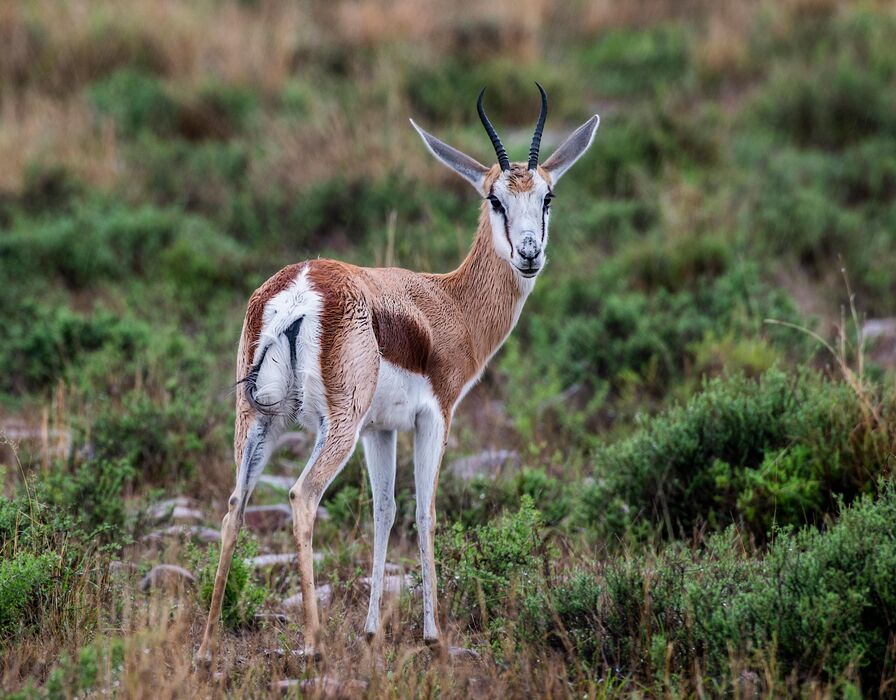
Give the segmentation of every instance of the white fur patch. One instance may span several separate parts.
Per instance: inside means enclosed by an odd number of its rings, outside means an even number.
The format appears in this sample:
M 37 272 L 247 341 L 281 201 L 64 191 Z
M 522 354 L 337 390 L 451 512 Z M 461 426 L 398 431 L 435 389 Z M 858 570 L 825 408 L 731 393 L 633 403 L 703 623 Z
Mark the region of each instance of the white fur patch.
M 296 391 L 302 403 L 302 409 L 296 418 L 309 429 L 318 430 L 319 416 L 326 415 L 326 405 L 320 370 L 320 318 L 323 306 L 322 296 L 313 288 L 308 277 L 308 265 L 288 287 L 270 299 L 265 306 L 259 342 L 254 357 L 255 365 L 264 356 L 256 382 L 256 400 L 269 405 L 277 403 Z M 291 364 L 289 342 L 284 332 L 299 319 L 303 320 L 296 341 L 296 363 L 294 372 Z
M 439 411 L 439 405 L 428 378 L 406 370 L 386 360 L 381 358 L 379 375 L 373 401 L 365 419 L 363 429 L 408 431 L 415 430 L 416 415 L 423 410 Z

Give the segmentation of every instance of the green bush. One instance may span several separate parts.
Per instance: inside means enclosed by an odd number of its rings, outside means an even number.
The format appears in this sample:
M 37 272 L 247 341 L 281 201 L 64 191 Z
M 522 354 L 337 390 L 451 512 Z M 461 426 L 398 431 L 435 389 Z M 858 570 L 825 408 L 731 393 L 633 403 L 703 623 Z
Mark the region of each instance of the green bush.
M 223 287 L 230 288 L 244 284 L 244 254 L 241 246 L 204 220 L 175 210 L 145 206 L 134 209 L 118 204 L 90 202 L 80 204 L 71 215 L 47 220 L 21 220 L 0 241 L 0 269 L 16 278 L 26 272 L 38 273 L 37 278 L 60 281 L 74 289 L 82 289 L 110 282 L 127 282 L 135 278 L 147 278 L 185 286 L 187 292 L 195 294 L 193 301 L 203 304 L 203 296 Z
M 781 71 L 774 77 L 757 100 L 755 120 L 761 125 L 778 133 L 790 142 L 803 147 L 809 146 L 830 149 L 842 148 L 870 136 L 896 133 L 896 92 L 892 87 L 892 72 L 877 74 L 849 58 L 842 57 L 835 61 L 825 61 L 821 66 L 816 62 L 809 68 L 799 66 Z
M 79 363 L 87 356 L 104 348 L 113 348 L 126 355 L 132 354 L 147 341 L 148 330 L 144 325 L 130 320 L 119 319 L 108 312 L 101 311 L 89 316 L 72 311 L 64 307 L 49 307 L 32 302 L 27 302 L 17 308 L 9 308 L 4 318 L 4 342 L 0 348 L 0 387 L 4 392 L 21 393 L 43 390 L 64 376 L 67 369 Z
M 779 370 L 771 370 L 755 381 L 736 376 L 712 380 L 686 404 L 641 423 L 640 429 L 629 438 L 595 451 L 595 484 L 583 494 L 583 521 L 620 533 L 642 520 L 662 526 L 668 536 L 686 536 L 698 525 L 723 526 L 733 520 L 746 526 L 755 537 L 763 538 L 774 524 L 782 525 L 818 522 L 835 507 L 837 493 L 848 499 L 869 488 L 885 469 L 888 451 L 886 431 L 875 430 L 864 413 L 859 399 L 848 385 L 827 380 L 807 371 L 792 378 Z M 887 400 L 880 409 L 889 416 L 895 407 Z
M 501 368 L 511 379 L 507 387 L 510 408 L 524 434 L 530 433 L 536 420 L 558 421 L 578 439 L 588 440 L 582 433 L 594 429 L 611 411 L 617 415 L 630 398 L 633 410 L 643 411 L 646 399 L 665 395 L 671 382 L 683 381 L 694 361 L 696 346 L 711 333 L 735 333 L 745 338 L 780 337 L 762 330 L 763 318 L 797 320 L 791 300 L 761 283 L 755 267 L 739 263 L 713 279 L 715 266 L 724 264 L 712 247 L 694 255 L 705 256 L 704 261 L 686 261 L 687 252 L 673 277 L 674 256 L 667 256 L 668 272 L 652 272 L 638 256 L 606 269 L 607 288 L 592 277 L 571 277 L 536 295 L 501 358 Z M 633 283 L 640 277 L 645 287 L 666 278 L 669 284 L 684 288 L 671 291 L 662 286 L 649 296 L 641 292 L 615 291 L 626 269 L 630 269 Z
M 524 468 L 510 477 L 495 480 L 480 476 L 468 482 L 445 475 L 441 477 L 438 493 L 438 511 L 442 517 L 456 521 L 467 528 L 486 523 L 509 509 L 514 508 L 526 497 L 541 505 L 541 517 L 545 527 L 559 524 L 573 511 L 574 495 L 568 484 L 550 475 L 543 469 Z
M 12 556 L 4 556 L 0 561 L 0 639 L 4 640 L 14 634 L 21 628 L 36 624 L 41 618 L 42 608 L 52 587 L 52 579 L 60 564 L 60 557 L 54 552 L 45 552 L 38 554 L 25 551 Z
M 598 36 L 580 51 L 579 59 L 598 94 L 618 97 L 649 96 L 663 89 L 682 92 L 691 73 L 691 65 L 688 43 L 688 36 L 683 27 L 668 24 L 655 26 L 646 30 L 615 29 Z
M 230 631 L 255 626 L 255 614 L 268 598 L 267 590 L 253 581 L 253 568 L 247 560 L 257 554 L 257 544 L 243 535 L 239 540 L 235 550 L 223 597 L 222 612 L 223 623 Z M 203 550 L 192 548 L 190 552 L 191 568 L 196 572 L 200 603 L 206 611 L 209 608 L 214 587 L 214 581 L 220 553 L 218 545 L 214 544 Z
M 546 598 L 536 596 L 527 602 L 521 631 L 571 651 L 595 672 L 604 670 L 656 688 L 687 675 L 697 663 L 714 693 L 728 692 L 732 668 L 775 669 L 783 676 L 794 673 L 799 679 L 856 680 L 871 694 L 894 672 L 888 656 L 896 628 L 889 614 L 896 601 L 896 490 L 888 484 L 877 500 L 866 496 L 842 511 L 837 523 L 824 532 L 809 527 L 797 533 L 780 532 L 764 556 L 750 557 L 746 543 L 732 530 L 710 538 L 705 549 L 689 549 L 678 543 L 657 554 L 627 555 L 609 562 L 598 572 L 581 570 L 544 589 Z
M 99 113 L 112 119 L 124 136 L 133 136 L 143 131 L 149 131 L 159 134 L 170 134 L 177 125 L 178 113 L 178 104 L 168 93 L 163 83 L 157 76 L 130 68 L 124 68 L 115 72 L 91 86 L 89 92 L 91 101 Z
M 496 521 L 480 525 L 468 531 L 460 522 L 438 536 L 436 550 L 440 587 L 447 592 L 450 601 L 448 605 L 453 615 L 474 616 L 481 624 L 488 625 L 490 621 L 508 614 L 508 597 L 512 592 L 525 597 L 541 578 L 541 558 L 545 551 L 544 534 L 541 515 L 529 496 L 522 496 L 518 512 L 506 514 Z
M 185 387 L 183 392 L 178 392 L 176 400 L 160 401 L 136 391 L 124 397 L 121 405 L 110 405 L 103 407 L 94 420 L 89 434 L 97 458 L 109 460 L 122 460 L 133 468 L 135 477 L 142 483 L 161 484 L 168 481 L 192 476 L 198 459 L 204 448 L 203 438 L 208 434 L 208 407 L 202 399 L 189 400 L 190 391 Z
M 119 542 L 124 537 L 127 514 L 124 498 L 133 485 L 136 474 L 133 466 L 126 460 L 112 461 L 101 458 L 86 461 L 78 466 L 66 469 L 60 466 L 42 476 L 38 485 L 38 494 L 41 502 L 70 516 L 75 526 L 82 532 L 85 539 L 103 542 Z

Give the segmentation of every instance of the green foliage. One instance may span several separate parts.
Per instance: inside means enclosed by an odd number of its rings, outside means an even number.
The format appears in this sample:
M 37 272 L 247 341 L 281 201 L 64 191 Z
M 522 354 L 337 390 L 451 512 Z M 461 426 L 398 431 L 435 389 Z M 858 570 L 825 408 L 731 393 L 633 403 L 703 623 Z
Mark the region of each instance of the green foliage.
M 124 68 L 113 73 L 104 79 L 92 85 L 89 92 L 92 103 L 99 113 L 111 118 L 122 133 L 126 136 L 133 136 L 142 131 L 150 131 L 161 134 L 171 133 L 177 124 L 177 104 L 169 95 L 162 82 L 157 76 L 130 68 Z
M 142 324 L 118 318 L 110 313 L 101 311 L 88 317 L 64 307 L 51 307 L 27 302 L 21 307 L 12 310 L 4 319 L 5 342 L 0 347 L 0 387 L 3 391 L 21 393 L 46 389 L 62 376 L 67 368 L 83 360 L 85 356 L 104 348 L 113 348 L 124 354 L 134 353 L 146 340 L 149 331 Z
M 771 370 L 755 381 L 738 376 L 712 380 L 686 404 L 642 423 L 632 437 L 598 449 L 595 454 L 595 483 L 583 497 L 583 520 L 619 533 L 642 519 L 662 525 L 669 536 L 685 535 L 701 523 L 720 527 L 732 520 L 744 524 L 756 537 L 763 538 L 773 523 L 780 525 L 819 521 L 832 505 L 832 493 L 850 498 L 871 487 L 886 465 L 888 436 L 872 428 L 856 394 L 847 385 L 826 380 L 808 371 L 791 378 L 779 370 Z M 887 401 L 882 409 L 889 415 L 894 407 Z
M 511 591 L 524 596 L 536 586 L 541 577 L 540 563 L 545 544 L 541 514 L 536 509 L 531 497 L 522 496 L 518 512 L 506 514 L 497 520 L 468 530 L 459 522 L 437 538 L 437 561 L 439 565 L 440 587 L 448 593 L 452 612 L 462 615 L 474 615 L 484 624 L 505 614 L 507 599 Z
M 523 433 L 532 431 L 532 422 L 539 417 L 560 421 L 560 426 L 576 436 L 595 425 L 610 411 L 618 414 L 630 396 L 643 397 L 665 394 L 670 383 L 681 381 L 694 362 L 697 345 L 711 333 L 733 333 L 758 340 L 765 335 L 761 323 L 763 318 L 795 319 L 794 309 L 787 298 L 761 284 L 755 267 L 739 264 L 713 279 L 711 263 L 681 263 L 672 291 L 661 287 L 648 296 L 640 292 L 604 290 L 590 278 L 571 278 L 546 292 L 532 312 L 522 321 L 520 331 L 510 340 L 500 365 L 511 379 L 507 389 L 511 400 L 509 404 Z M 653 273 L 644 273 L 644 265 L 637 256 L 631 264 L 635 277 L 653 281 Z M 619 280 L 619 268 L 608 270 L 607 278 Z
M 41 618 L 42 608 L 52 587 L 52 579 L 60 564 L 60 557 L 54 551 L 37 554 L 25 551 L 9 557 L 5 556 L 0 560 L 0 639 L 4 639 L 14 634 L 22 627 L 28 627 L 38 622 Z
M 96 688 L 98 683 L 114 682 L 121 674 L 124 664 L 125 646 L 121 639 L 114 638 L 95 642 L 80 649 L 76 659 L 65 653 L 61 658 L 57 666 L 51 671 L 45 687 L 46 697 L 51 699 L 71 697 L 72 694 L 89 694 Z
M 56 279 L 76 290 L 111 281 L 123 283 L 137 277 L 147 277 L 185 288 L 201 304 L 204 296 L 220 286 L 238 287 L 242 282 L 243 260 L 241 247 L 202 219 L 185 215 L 174 209 L 160 209 L 150 206 L 133 209 L 117 204 L 90 203 L 78 207 L 70 217 L 41 221 L 24 220 L 0 240 L 0 268 L 5 274 L 15 270 L 19 276 L 26 272 L 48 280 Z
M 574 496 L 568 484 L 540 469 L 524 468 L 511 477 L 494 480 L 481 476 L 468 482 L 451 478 L 447 473 L 441 477 L 438 493 L 438 512 L 447 518 L 455 520 L 467 528 L 485 523 L 521 502 L 525 497 L 540 505 L 542 522 L 547 526 L 559 525 L 572 511 Z
M 349 484 L 338 490 L 326 503 L 327 512 L 336 526 L 342 529 L 350 528 L 362 520 L 362 492 L 358 487 Z
M 648 683 L 660 683 L 669 674 L 684 674 L 696 662 L 721 692 L 730 675 L 732 659 L 743 659 L 749 665 L 768 664 L 801 676 L 859 680 L 865 689 L 876 689 L 888 662 L 888 645 L 896 632 L 892 618 L 884 612 L 896 605 L 896 490 L 888 484 L 877 500 L 866 496 L 842 511 L 839 521 L 825 532 L 806 527 L 798 533 L 780 532 L 765 556 L 752 557 L 733 529 L 710 539 L 705 549 L 691 550 L 677 543 L 659 553 L 620 557 L 598 572 L 583 570 L 546 589 L 546 598 L 531 600 L 522 619 L 524 633 L 539 636 L 560 648 L 572 648 L 578 659 L 596 669 L 608 667 Z
M 605 95 L 623 97 L 656 93 L 661 90 L 682 90 L 689 75 L 690 60 L 687 34 L 682 27 L 674 25 L 658 25 L 646 30 L 613 30 L 601 35 L 587 45 L 581 52 L 579 58 L 583 68 L 594 82 L 595 89 Z
M 222 617 L 224 625 L 232 631 L 255 626 L 255 614 L 268 598 L 268 591 L 254 582 L 252 566 L 247 560 L 257 554 L 257 543 L 244 535 L 239 539 L 234 554 L 224 593 L 222 608 Z M 196 574 L 200 603 L 206 611 L 210 606 L 216 572 L 220 554 L 218 545 L 212 544 L 207 549 L 201 550 L 194 548 L 190 549 L 191 568 Z
M 58 466 L 40 479 L 37 490 L 39 500 L 54 510 L 60 510 L 69 515 L 74 526 L 80 531 L 85 539 L 101 542 L 120 541 L 124 535 L 127 514 L 123 497 L 127 488 L 131 486 L 136 474 L 133 466 L 125 460 L 112 461 L 100 458 L 87 461 L 76 467 L 68 469 Z

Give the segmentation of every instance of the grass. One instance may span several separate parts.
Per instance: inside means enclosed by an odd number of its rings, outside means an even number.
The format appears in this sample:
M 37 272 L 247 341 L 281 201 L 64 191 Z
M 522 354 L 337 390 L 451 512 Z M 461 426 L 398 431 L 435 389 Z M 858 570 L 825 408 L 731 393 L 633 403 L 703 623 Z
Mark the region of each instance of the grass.
M 896 152 L 893 148 L 896 20 L 887 5 L 806 0 L 746 3 L 495 3 L 480 7 L 366 0 L 307 7 L 279 0 L 192 3 L 30 0 L 0 8 L 0 617 L 0 690 L 21 699 L 123 694 L 276 696 L 280 680 L 305 681 L 304 695 L 568 697 L 723 696 L 888 697 L 896 682 L 893 577 L 894 340 L 865 338 L 865 315 L 884 322 L 896 312 Z M 438 496 L 440 618 L 450 644 L 477 653 L 440 657 L 422 643 L 410 436 L 399 437 L 398 512 L 388 558 L 404 589 L 384 602 L 384 629 L 370 648 L 362 636 L 371 552 L 370 493 L 359 454 L 328 489 L 315 535 L 317 583 L 331 587 L 322 617 L 327 655 L 313 668 L 289 653 L 302 647 L 302 616 L 281 601 L 299 590 L 294 565 L 256 571 L 251 556 L 294 551 L 290 529 L 244 534 L 230 581 L 215 675 L 193 670 L 218 549 L 205 530 L 218 528 L 232 484 L 233 358 L 247 295 L 282 265 L 319 256 L 438 272 L 454 268 L 469 247 L 478 203 L 466 185 L 433 162 L 406 122 L 409 116 L 485 162 L 493 158 L 473 110 L 476 92 L 487 85 L 489 110 L 513 158 L 524 158 L 535 113 L 534 79 L 547 86 L 552 104 L 543 150 L 595 110 L 603 118 L 594 147 L 557 189 L 548 266 L 512 337 L 457 414 Z M 500 477 L 461 481 L 451 461 L 487 449 L 516 452 Z M 190 567 L 196 584 L 143 592 L 140 580 L 160 562 Z M 298 439 L 277 454 L 268 472 L 296 478 L 308 448 Z M 155 522 L 152 505 L 173 495 L 190 498 L 178 521 Z M 252 502 L 284 503 L 286 490 L 264 486 Z

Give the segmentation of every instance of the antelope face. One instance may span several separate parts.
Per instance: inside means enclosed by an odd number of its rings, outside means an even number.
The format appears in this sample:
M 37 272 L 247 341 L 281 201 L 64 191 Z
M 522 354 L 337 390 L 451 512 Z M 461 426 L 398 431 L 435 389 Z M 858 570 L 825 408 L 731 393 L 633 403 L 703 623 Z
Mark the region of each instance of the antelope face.
M 486 200 L 495 251 L 511 265 L 520 277 L 531 279 L 544 267 L 550 209 L 554 186 L 560 178 L 590 147 L 599 124 L 599 118 L 596 114 L 574 131 L 543 164 L 538 165 L 542 133 L 547 115 L 547 96 L 541 86 L 537 84 L 541 97 L 541 109 L 530 147 L 528 163 L 510 163 L 501 140 L 487 117 L 482 104 L 484 88 L 476 102 L 479 116 L 496 152 L 498 168 L 487 168 L 476 160 L 439 140 L 411 122 L 435 157 L 471 183 Z
M 546 262 L 545 250 L 548 239 L 548 227 L 551 201 L 554 196 L 548 181 L 538 170 L 530 170 L 523 164 L 513 164 L 509 171 L 503 171 L 491 185 L 486 196 L 491 225 L 494 250 L 511 265 L 518 274 L 525 278 L 535 278 Z

